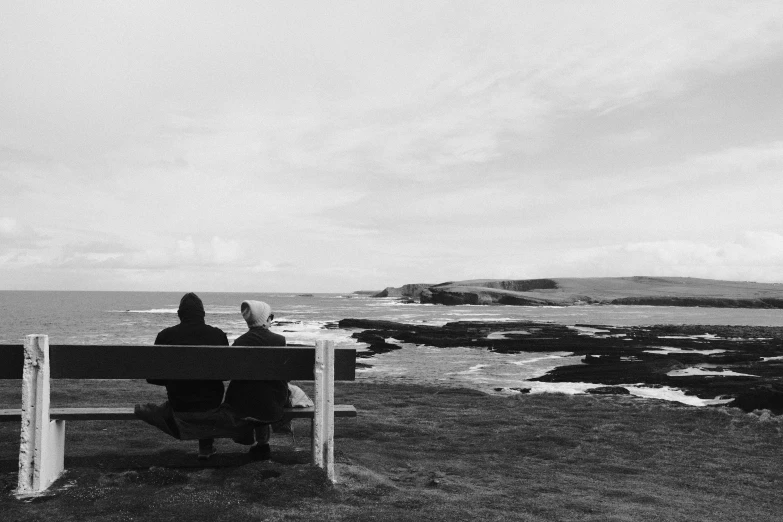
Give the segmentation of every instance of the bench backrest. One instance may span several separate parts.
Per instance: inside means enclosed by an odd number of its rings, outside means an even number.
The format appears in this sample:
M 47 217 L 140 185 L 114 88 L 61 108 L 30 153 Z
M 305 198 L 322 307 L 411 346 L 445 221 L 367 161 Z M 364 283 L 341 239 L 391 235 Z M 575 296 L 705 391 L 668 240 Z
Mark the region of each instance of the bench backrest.
M 203 379 L 227 380 L 234 379 L 259 380 L 271 379 L 288 380 L 314 380 L 315 347 L 236 347 L 145 345 L 50 345 L 49 350 L 50 378 L 87 379 Z M 24 345 L 0 345 L 0 379 L 21 379 L 23 375 Z M 334 362 L 334 380 L 355 380 L 356 349 L 336 348 Z

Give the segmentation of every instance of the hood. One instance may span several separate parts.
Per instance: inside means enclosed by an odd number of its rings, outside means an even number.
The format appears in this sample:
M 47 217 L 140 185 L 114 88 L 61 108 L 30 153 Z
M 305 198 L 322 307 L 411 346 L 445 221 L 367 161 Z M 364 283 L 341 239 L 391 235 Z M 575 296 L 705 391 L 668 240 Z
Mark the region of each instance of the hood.
M 242 301 L 241 308 L 241 312 L 249 327 L 266 326 L 267 319 L 272 312 L 271 306 L 264 302 L 251 300 Z
M 205 312 L 203 304 L 200 298 L 194 293 L 187 293 L 181 299 L 178 311 L 178 316 L 182 322 L 204 322 Z

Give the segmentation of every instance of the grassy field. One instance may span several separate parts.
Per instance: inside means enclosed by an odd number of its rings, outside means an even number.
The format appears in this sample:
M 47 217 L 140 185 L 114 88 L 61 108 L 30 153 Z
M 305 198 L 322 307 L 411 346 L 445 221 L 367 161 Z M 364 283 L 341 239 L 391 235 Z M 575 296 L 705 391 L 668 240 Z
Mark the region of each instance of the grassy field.
M 15 424 L 0 424 L 0 517 L 4 522 L 44 520 L 216 520 L 347 520 L 712 521 L 779 521 L 783 508 L 783 423 L 780 418 L 723 408 L 699 408 L 629 397 L 543 395 L 491 396 L 468 390 L 357 382 L 338 385 L 338 402 L 355 404 L 360 417 L 336 421 L 336 444 L 339 484 L 329 485 L 320 471 L 309 467 L 308 423 L 299 420 L 297 447 L 286 436 L 274 436 L 272 462 L 251 462 L 242 447 L 224 439 L 218 442 L 219 454 L 205 466 L 195 460 L 195 443 L 177 441 L 140 422 L 71 422 L 67 429 L 66 475 L 52 487 L 52 495 L 28 502 L 14 499 L 19 427 Z M 55 405 L 117 405 L 161 399 L 161 389 L 133 381 L 53 382 Z M 20 399 L 18 381 L 0 382 L 0 407 L 17 407 Z

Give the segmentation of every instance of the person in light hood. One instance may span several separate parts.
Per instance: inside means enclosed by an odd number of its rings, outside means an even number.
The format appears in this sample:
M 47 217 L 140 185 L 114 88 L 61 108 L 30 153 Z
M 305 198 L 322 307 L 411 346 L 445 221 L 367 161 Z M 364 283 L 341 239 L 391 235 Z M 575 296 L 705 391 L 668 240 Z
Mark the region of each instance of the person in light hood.
M 245 439 L 234 439 L 238 443 L 251 444 L 250 453 L 256 458 L 264 460 L 270 458 L 271 451 L 268 443 L 271 432 L 271 424 L 282 420 L 288 395 L 288 383 L 283 380 L 266 380 L 260 381 L 232 380 L 227 389 L 225 401 L 239 416 L 252 418 L 262 423 Z M 262 301 L 246 300 L 241 303 L 241 313 L 250 329 L 234 341 L 233 346 L 286 346 L 286 340 L 284 336 L 274 333 L 269 330 L 274 318 L 270 305 Z

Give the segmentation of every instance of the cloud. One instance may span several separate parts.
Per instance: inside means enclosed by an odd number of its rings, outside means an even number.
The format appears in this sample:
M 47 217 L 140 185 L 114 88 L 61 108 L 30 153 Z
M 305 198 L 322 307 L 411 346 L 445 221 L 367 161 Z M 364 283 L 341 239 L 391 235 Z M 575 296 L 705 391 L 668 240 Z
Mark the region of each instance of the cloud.
M 576 261 L 561 268 L 582 275 L 625 268 L 613 255 L 641 268 L 700 266 L 740 267 L 740 258 L 762 259 L 764 250 L 745 231 L 781 232 L 777 196 L 783 189 L 783 153 L 776 110 L 778 75 L 763 72 L 780 70 L 783 31 L 780 2 L 600 2 L 436 2 L 377 5 L 335 2 L 271 7 L 255 3 L 219 9 L 137 2 L 133 6 L 67 5 L 41 10 L 30 4 L 0 6 L 0 94 L 0 208 L 0 263 L 35 275 L 46 272 L 51 288 L 92 281 L 88 274 L 103 273 L 101 281 L 157 287 L 207 279 L 236 288 L 246 283 L 286 285 L 306 280 L 324 290 L 356 277 L 369 287 L 373 278 L 432 280 L 503 273 L 515 277 L 527 271 L 548 270 L 573 255 Z M 20 279 L 0 273 L 0 288 Z
M 588 274 L 596 276 L 642 275 L 701 277 L 719 279 L 764 281 L 773 282 L 783 280 L 783 235 L 768 231 L 754 231 L 746 233 L 736 241 L 718 242 L 706 242 L 679 240 L 630 243 L 576 250 L 566 255 L 556 269 L 569 274 Z
M 0 238 L 7 240 L 14 240 L 26 236 L 29 232 L 15 218 L 5 217 L 0 217 Z
M 128 268 L 167 269 L 197 268 L 218 267 L 228 270 L 234 268 L 251 266 L 252 261 L 245 258 L 243 254 L 244 250 L 238 241 L 214 236 L 208 239 L 196 239 L 189 236 L 178 240 L 168 247 L 161 247 L 132 251 L 122 255 L 109 255 L 99 263 L 105 266 Z
M 210 241 L 211 251 L 211 256 L 213 263 L 220 265 L 227 264 L 234 264 L 238 262 L 248 263 L 246 259 L 243 259 L 243 250 L 239 242 L 232 240 L 225 240 L 215 235 Z
M 42 235 L 29 225 L 13 217 L 0 217 L 0 251 L 11 249 L 28 248 L 38 246 L 43 238 Z

